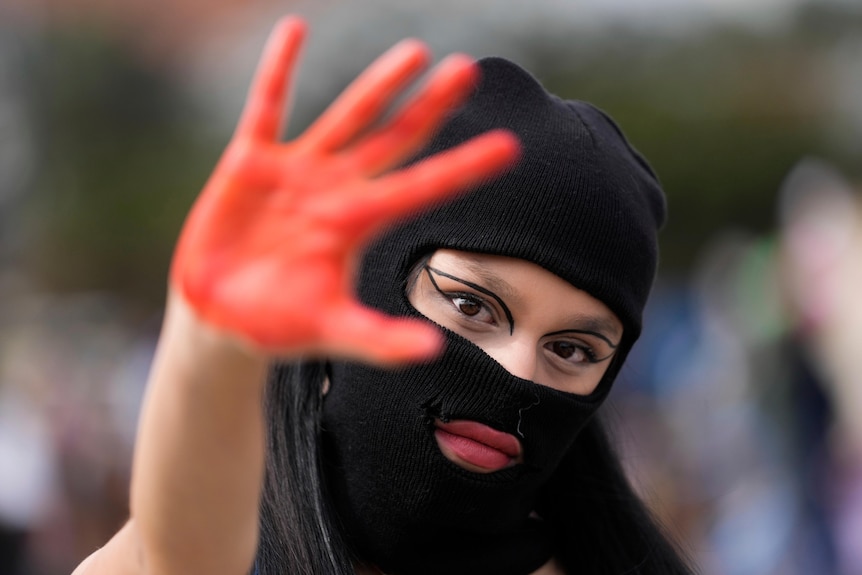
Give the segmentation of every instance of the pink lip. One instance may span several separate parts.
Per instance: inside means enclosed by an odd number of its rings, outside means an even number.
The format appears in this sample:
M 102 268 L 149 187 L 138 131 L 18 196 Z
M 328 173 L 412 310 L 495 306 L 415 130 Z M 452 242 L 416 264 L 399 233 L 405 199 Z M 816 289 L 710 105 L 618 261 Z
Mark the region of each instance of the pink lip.
M 517 438 L 511 435 L 494 429 L 486 425 L 474 421 L 464 420 L 451 421 L 446 423 L 436 420 L 435 436 L 441 449 L 448 458 L 454 455 L 456 464 L 459 459 L 482 470 L 495 471 L 512 465 L 521 456 L 521 445 Z

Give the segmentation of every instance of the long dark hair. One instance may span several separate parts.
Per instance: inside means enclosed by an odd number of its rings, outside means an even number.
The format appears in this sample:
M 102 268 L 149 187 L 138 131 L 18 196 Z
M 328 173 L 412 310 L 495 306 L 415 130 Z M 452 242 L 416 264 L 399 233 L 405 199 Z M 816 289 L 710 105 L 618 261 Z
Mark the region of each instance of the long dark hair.
M 265 481 L 261 503 L 259 548 L 255 567 L 258 575 L 353 575 L 358 561 L 345 542 L 328 494 L 321 455 L 320 436 L 322 393 L 326 367 L 318 362 L 274 366 L 267 387 L 265 409 L 268 426 L 268 438 Z M 557 539 L 557 558 L 567 573 L 668 575 L 689 574 L 694 572 L 631 487 L 600 420 L 594 417 L 579 436 L 574 446 L 542 493 L 537 512 L 553 526 Z
M 260 539 L 255 568 L 258 575 L 353 575 L 355 571 L 351 554 L 342 538 L 327 494 L 320 450 L 320 426 L 325 368 L 321 363 L 278 364 L 271 369 L 264 399 L 264 411 L 267 424 L 267 442 L 264 483 L 260 507 Z

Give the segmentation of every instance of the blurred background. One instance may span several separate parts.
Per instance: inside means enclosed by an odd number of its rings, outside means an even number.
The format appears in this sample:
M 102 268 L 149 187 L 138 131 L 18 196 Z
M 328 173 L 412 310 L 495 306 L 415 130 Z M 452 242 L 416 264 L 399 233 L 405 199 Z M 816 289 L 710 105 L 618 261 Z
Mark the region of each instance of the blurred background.
M 314 2 L 215 0 L 0 0 L 0 575 L 64 575 L 112 534 L 127 516 L 127 487 L 137 411 L 161 318 L 169 256 L 183 217 L 229 138 L 263 42 L 276 17 L 290 11 L 306 16 L 311 28 L 289 133 L 296 134 L 373 58 L 403 36 L 417 36 L 429 42 L 438 56 L 452 51 L 505 56 L 520 62 L 559 95 L 591 101 L 611 113 L 660 174 L 669 198 L 670 220 L 662 234 L 663 261 L 645 332 L 606 410 L 637 487 L 707 575 L 862 574 L 862 339 L 856 332 L 862 324 L 862 203 L 862 1 L 853 0 L 323 0 Z

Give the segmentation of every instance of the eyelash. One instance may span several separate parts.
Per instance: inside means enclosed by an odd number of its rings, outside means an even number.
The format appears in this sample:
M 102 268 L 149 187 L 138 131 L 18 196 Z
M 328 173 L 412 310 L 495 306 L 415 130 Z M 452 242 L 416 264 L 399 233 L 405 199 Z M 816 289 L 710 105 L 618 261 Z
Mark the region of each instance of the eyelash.
M 493 309 L 484 298 L 468 292 L 442 292 L 446 299 L 453 307 L 457 313 L 468 321 L 495 324 L 497 323 Z M 567 340 L 556 340 L 546 344 L 549 350 L 561 360 L 568 363 L 567 358 L 553 350 L 554 343 L 565 343 L 571 345 L 575 352 L 582 352 L 586 357 L 584 362 L 590 364 L 594 364 L 600 361 L 594 349 L 588 345 Z M 463 312 L 456 300 L 464 300 L 468 303 L 479 306 L 481 309 L 477 314 L 471 315 Z M 491 316 L 492 322 L 485 322 L 474 317 L 484 311 Z
M 594 364 L 600 361 L 594 349 L 588 345 L 580 343 L 576 343 L 568 340 L 556 340 L 546 344 L 549 350 L 562 360 L 568 363 L 568 358 L 564 357 L 553 350 L 553 345 L 556 343 L 565 343 L 572 346 L 574 348 L 575 352 L 580 351 L 586 356 L 585 363 Z
M 448 302 L 450 303 L 458 314 L 470 321 L 477 321 L 483 323 L 488 323 L 481 320 L 475 319 L 475 316 L 484 311 L 490 315 L 493 324 L 497 324 L 496 315 L 492 307 L 488 304 L 486 300 L 472 293 L 466 292 L 444 292 L 443 294 Z M 464 312 L 456 301 L 459 299 L 478 306 L 481 308 L 477 314 L 471 315 Z

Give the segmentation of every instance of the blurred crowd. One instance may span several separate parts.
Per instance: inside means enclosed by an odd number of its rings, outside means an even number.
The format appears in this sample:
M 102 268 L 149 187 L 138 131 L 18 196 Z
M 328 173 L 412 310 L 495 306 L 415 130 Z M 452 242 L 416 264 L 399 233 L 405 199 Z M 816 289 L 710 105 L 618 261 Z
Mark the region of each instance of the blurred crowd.
M 666 97 L 596 78 L 587 62 L 554 69 L 541 55 L 551 44 L 514 48 L 529 35 L 517 28 L 504 33 L 508 49 L 545 71 L 552 89 L 569 85 L 561 74 L 575 74 L 590 99 L 603 97 L 662 175 L 670 196 L 671 222 L 662 246 L 666 257 L 645 322 L 645 330 L 605 410 L 635 484 L 706 575 L 862 575 L 862 343 L 856 332 L 862 321 L 862 191 L 843 161 L 862 152 L 862 116 L 859 75 L 831 71 L 841 82 L 847 121 L 824 123 L 828 144 L 809 138 L 819 95 L 834 96 L 820 84 L 795 92 L 796 103 L 784 108 L 754 88 L 754 72 L 728 74 L 742 86 L 728 90 L 733 103 L 709 99 L 721 90 L 698 85 L 705 107 L 669 105 Z M 254 56 L 240 62 L 214 55 L 211 30 L 198 21 L 198 77 L 186 85 L 178 80 L 181 31 L 146 11 L 168 36 L 141 35 L 151 43 L 127 52 L 110 38 L 76 43 L 61 33 L 16 28 L 0 3 L 0 575 L 61 575 L 106 541 L 128 516 L 127 493 L 137 414 L 160 323 L 165 272 L 173 238 L 190 199 L 201 184 L 238 106 L 220 99 L 208 78 L 224 76 L 224 93 L 236 95 L 248 77 Z M 690 136 L 732 125 L 759 143 L 720 167 L 730 178 L 698 174 L 709 166 L 695 163 L 721 151 Z M 670 66 L 649 67 L 672 50 L 665 35 L 642 50 L 621 40 L 603 57 L 634 61 L 627 78 L 647 69 L 667 74 Z M 310 55 L 318 59 L 349 59 L 336 35 L 358 24 L 343 17 L 322 39 L 339 49 Z M 862 61 L 862 42 L 847 39 L 827 51 L 832 64 Z M 459 42 L 451 28 L 444 35 L 413 13 L 411 21 L 442 45 Z M 825 84 L 827 72 L 793 52 L 793 69 L 812 70 Z M 820 47 L 823 18 L 806 33 Z M 729 154 L 744 146 L 735 132 L 727 137 Z M 344 2 L 319 3 L 317 11 L 335 13 Z M 260 22 L 284 9 L 269 1 Z M 635 107 L 621 96 L 651 105 L 652 116 Z M 467 26 L 471 39 L 496 31 Z M 183 22 L 191 26 L 196 4 L 190 3 Z M 220 118 L 213 126 L 188 111 L 203 108 L 202 119 Z M 581 53 L 599 54 L 579 38 Z M 715 73 L 731 68 L 716 56 Z M 308 77 L 312 91 L 329 89 Z M 393 24 L 385 34 L 406 35 Z M 721 41 L 745 40 L 731 32 Z
M 130 321 L 121 303 L 102 293 L 61 297 L 31 291 L 21 278 L 6 277 L 0 283 L 0 452 L 0 573 L 12 575 L 70 573 L 75 564 L 110 538 L 126 519 L 129 470 L 138 409 L 154 343 L 154 325 Z
M 857 330 L 862 323 L 862 261 L 857 257 L 862 244 L 862 198 L 833 168 L 815 159 L 802 160 L 785 180 L 778 196 L 776 232 L 765 237 L 729 231 L 709 243 L 686 282 L 661 281 L 646 321 L 646 333 L 624 378 L 614 418 L 635 477 L 642 479 L 658 509 L 691 549 L 705 573 L 801 575 L 815 573 L 849 575 L 862 574 L 862 427 L 858 416 L 862 411 L 862 355 Z

